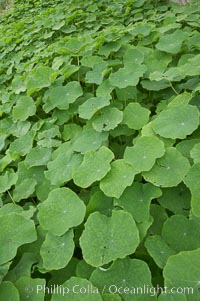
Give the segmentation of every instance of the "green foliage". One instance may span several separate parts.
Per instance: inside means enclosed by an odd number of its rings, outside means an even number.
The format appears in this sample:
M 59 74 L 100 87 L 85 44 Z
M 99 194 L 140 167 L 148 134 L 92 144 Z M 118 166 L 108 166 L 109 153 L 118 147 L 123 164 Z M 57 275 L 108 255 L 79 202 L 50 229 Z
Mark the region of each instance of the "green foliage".
M 16 1 L 14 6 L 0 17 L 0 229 L 0 300 L 65 301 L 138 301 L 142 300 L 175 301 L 200 301 L 199 287 L 200 275 L 200 133 L 199 129 L 200 115 L 199 77 L 200 73 L 199 15 L 200 11 L 198 0 L 184 6 L 165 1 L 125 0 L 87 0 L 83 1 L 41 0 Z M 193 293 L 185 291 L 169 291 L 176 287 L 180 289 L 189 288 Z M 58 287 L 58 293 L 49 289 Z M 168 291 L 161 293 L 166 286 Z

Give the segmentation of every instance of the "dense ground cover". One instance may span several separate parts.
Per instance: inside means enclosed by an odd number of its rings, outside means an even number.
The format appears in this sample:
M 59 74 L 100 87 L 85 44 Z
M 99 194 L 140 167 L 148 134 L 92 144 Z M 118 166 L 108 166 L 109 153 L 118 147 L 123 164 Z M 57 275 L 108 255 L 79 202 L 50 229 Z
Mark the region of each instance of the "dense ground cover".
M 164 2 L 139 0 L 65 1 L 15 1 L 15 6 L 0 18 L 0 26 L 0 203 L 0 300 L 50 300 L 54 301 L 63 300 L 124 300 L 199 301 L 200 265 L 200 139 L 199 122 L 200 26 L 198 1 L 186 6 L 181 6 Z M 185 290 L 186 286 L 192 288 L 193 292 Z M 137 287 L 143 288 L 137 293 Z

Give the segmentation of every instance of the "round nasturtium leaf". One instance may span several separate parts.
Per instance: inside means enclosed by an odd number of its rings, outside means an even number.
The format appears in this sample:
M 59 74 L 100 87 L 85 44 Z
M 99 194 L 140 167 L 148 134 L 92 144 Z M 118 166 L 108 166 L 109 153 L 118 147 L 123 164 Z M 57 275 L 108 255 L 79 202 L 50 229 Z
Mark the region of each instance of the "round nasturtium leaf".
M 16 173 L 15 174 L 12 170 L 10 171 L 6 171 L 5 174 L 0 176 L 0 193 L 4 192 L 10 189 L 12 185 L 16 184 L 18 177 Z
M 96 269 L 91 275 L 90 279 L 94 285 L 98 286 L 99 290 L 104 291 L 104 293 L 118 294 L 122 297 L 124 301 L 151 301 L 157 300 L 155 290 L 152 290 L 147 293 L 147 290 L 144 292 L 145 287 L 152 288 L 151 277 L 151 273 L 147 263 L 141 260 L 135 259 L 131 259 L 128 257 L 124 259 L 119 259 L 114 262 L 108 269 Z
M 26 276 L 22 276 L 15 282 L 15 286 L 16 286 L 19 292 L 20 297 L 20 301 L 26 301 L 24 300 L 35 301 L 44 301 L 45 292 L 45 288 L 46 284 L 44 279 L 40 278 L 33 278 L 35 279 Z
M 113 129 L 122 121 L 123 117 L 123 113 L 119 110 L 118 109 L 113 107 L 109 107 L 109 108 L 102 109 L 98 116 L 94 116 L 92 123 L 93 128 L 97 131 L 100 132 L 105 131 L 109 131 Z
M 44 103 L 43 107 L 45 112 L 47 113 L 55 108 L 57 108 L 61 110 L 66 110 L 69 108 L 69 104 L 75 102 L 75 100 L 83 94 L 82 89 L 79 83 L 80 82 L 73 81 L 71 82 L 70 82 L 65 86 L 50 87 L 50 88 L 45 94 L 44 99 Z
M 103 301 L 100 292 L 97 287 L 94 286 L 93 283 L 86 279 L 84 279 L 76 277 L 71 277 L 71 278 L 63 283 L 59 288 L 62 293 L 62 300 L 65 301 Z M 60 301 L 61 299 L 61 294 L 53 294 L 51 300 L 52 301 Z
M 41 65 L 39 67 L 35 68 L 33 68 L 31 72 L 27 75 L 26 82 L 25 81 L 26 87 L 29 91 L 30 92 L 39 90 L 45 87 L 49 87 L 51 85 L 52 81 L 52 77 L 55 72 L 52 68 L 51 68 L 47 66 Z
M 168 53 L 175 54 L 179 52 L 181 48 L 183 42 L 188 36 L 188 34 L 182 30 L 178 29 L 172 33 L 163 35 L 160 39 L 156 46 L 157 49 Z
M 200 247 L 199 249 L 188 251 L 183 251 L 169 257 L 167 262 L 163 270 L 164 282 L 165 286 L 169 288 L 176 287 L 185 288 L 185 292 L 188 301 L 194 301 L 199 300 L 200 293 L 199 292 L 200 267 Z
M 119 198 L 122 194 L 126 187 L 131 185 L 134 179 L 135 175 L 135 170 L 130 164 L 126 163 L 122 158 L 111 163 L 111 169 L 105 177 L 101 180 L 100 184 L 100 188 L 107 196 Z
M 176 214 L 177 215 L 173 215 L 165 221 L 162 231 L 162 236 L 166 242 L 170 247 L 178 252 L 181 251 L 193 250 L 194 249 L 200 248 L 200 223 L 194 220 L 190 220 L 186 217 L 185 216 Z
M 79 111 L 79 116 L 84 119 L 89 119 L 98 111 L 102 108 L 108 106 L 110 103 L 110 96 L 106 96 L 108 95 L 101 97 L 94 97 L 90 98 L 83 103 L 83 104 L 79 106 L 78 113 Z
M 8 281 L 10 281 L 13 283 L 22 276 L 31 276 L 32 270 L 33 265 L 37 263 L 38 261 L 37 255 L 32 249 L 30 252 L 26 252 L 26 250 L 22 255 L 20 259 L 17 263 L 9 272 L 6 277 L 7 282 Z M 34 243 L 37 244 L 38 240 Z M 25 247 L 26 249 L 26 246 Z
M 17 182 L 15 186 L 15 188 L 13 192 L 13 200 L 14 198 L 15 202 L 18 202 L 23 199 L 27 199 L 28 197 L 34 193 L 36 185 L 37 185 L 37 181 L 33 178 L 25 178 L 24 181 Z
M 151 169 L 155 163 L 156 159 L 161 157 L 164 155 L 165 151 L 164 143 L 158 138 L 154 136 L 140 136 L 136 141 L 133 147 L 126 147 L 124 155 L 124 161 L 132 165 L 136 173 L 138 173 L 142 171 L 147 171 Z
M 25 156 L 32 148 L 33 142 L 33 133 L 30 131 L 16 139 L 12 142 L 10 144 L 9 149 L 8 151 L 10 155 L 11 155 L 14 160 L 21 155 L 21 156 Z
M 107 196 L 101 191 L 99 189 L 99 191 L 97 190 L 91 197 L 88 204 L 87 205 L 86 215 L 88 215 L 92 213 L 93 212 L 97 211 L 105 215 L 110 216 L 112 213 L 113 208 L 114 210 L 113 199 Z
M 157 200 L 158 202 L 162 207 L 167 209 L 176 214 L 188 215 L 191 206 L 190 204 L 191 198 L 191 194 L 188 188 L 182 183 L 179 184 L 179 185 L 175 187 L 163 188 L 162 191 L 162 196 L 160 196 Z
M 39 166 L 46 165 L 49 160 L 50 162 L 51 156 L 51 152 L 52 154 L 51 148 L 44 148 L 34 147 L 36 148 L 32 148 L 25 158 L 24 163 L 28 169 L 29 168 L 35 166 Z
M 83 188 L 89 187 L 93 182 L 101 180 L 109 171 L 110 169 L 110 163 L 114 157 L 114 155 L 110 149 L 104 146 L 103 146 L 97 151 L 90 151 L 86 152 L 83 161 L 80 166 L 75 167 L 73 173 L 73 179 L 75 184 Z
M 5 281 L 0 284 L 0 300 L 7 300 L 16 301 L 20 301 L 19 293 L 17 289 L 12 282 L 6 281 Z
M 84 153 L 91 150 L 95 151 L 96 150 L 101 146 L 103 142 L 107 140 L 108 136 L 108 133 L 106 132 L 99 132 L 95 131 L 92 127 L 90 128 L 83 128 L 83 130 L 80 134 L 76 139 L 73 144 L 73 150 L 77 152 Z
M 148 121 L 149 119 L 150 111 L 144 107 L 143 107 L 138 103 L 130 103 L 125 107 L 124 112 L 123 123 L 128 125 L 129 128 L 137 130 L 141 129 Z
M 199 201 L 200 197 L 200 193 L 199 184 L 198 184 L 200 180 L 200 163 L 195 163 L 190 169 L 184 180 L 184 182 L 186 185 L 190 190 L 192 195 L 191 202 L 192 212 L 195 216 L 200 217 L 200 203 Z
M 16 120 L 18 120 L 25 121 L 29 116 L 33 116 L 36 112 L 36 108 L 33 98 L 29 96 L 19 96 L 19 100 L 18 98 L 16 105 L 13 108 L 13 115 Z
M 130 66 L 123 67 L 125 68 L 121 68 L 116 72 L 111 74 L 109 78 L 111 85 L 112 85 L 121 89 L 121 88 L 125 88 L 129 86 L 136 86 L 138 83 L 140 78 L 144 73 L 146 70 L 146 66 L 144 65 L 134 64 L 136 65 L 131 68 L 128 67 Z
M 85 79 L 86 83 L 94 83 L 98 85 L 102 83 L 104 76 L 107 72 L 107 63 L 103 61 L 101 62 L 103 63 L 95 63 L 95 64 L 92 71 L 88 71 L 86 74 Z
M 81 199 L 77 196 L 75 192 L 74 192 L 68 188 L 62 187 L 64 188 L 57 188 L 51 191 L 48 196 L 47 200 L 42 203 L 38 205 L 38 219 L 42 227 L 52 233 L 52 234 L 61 236 L 71 228 L 77 226 L 82 223 L 84 218 L 86 209 L 85 205 Z
M 154 260 L 157 265 L 158 265 L 162 270 L 165 265 L 169 256 L 176 254 L 176 251 L 171 248 L 160 235 L 156 235 L 152 236 L 148 236 L 146 240 L 144 245 L 147 250 L 149 254 Z
M 36 240 L 36 233 L 34 223 L 32 220 L 29 220 L 18 214 L 14 213 L 9 213 L 11 214 L 0 215 L 0 230 L 1 228 L 0 235 L 0 265 L 7 262 L 15 257 L 18 247 L 24 244 L 29 243 L 30 243 Z
M 59 154 L 55 159 L 47 163 L 48 170 L 44 172 L 46 178 L 50 181 L 52 185 L 62 185 L 66 182 L 70 181 L 72 178 L 72 171 L 75 167 L 80 165 L 82 161 L 82 155 L 80 154 L 75 153 L 71 154 L 70 152 L 66 152 Z
M 90 214 L 89 218 L 85 224 L 85 229 L 82 234 L 80 240 L 80 245 L 82 249 L 83 255 L 84 260 L 89 264 L 93 266 L 98 267 L 108 263 L 119 258 L 123 258 L 128 255 L 134 253 L 139 243 L 139 233 L 134 220 L 132 216 L 128 213 L 123 211 L 113 211 L 112 217 L 108 217 L 97 212 Z
M 73 238 L 74 234 L 72 229 L 70 229 L 70 230 L 60 237 L 61 236 L 56 236 L 48 232 L 44 241 L 41 247 L 40 252 L 43 262 L 43 267 L 47 270 L 49 271 L 54 270 L 58 270 L 64 268 L 68 263 L 72 257 L 74 249 L 74 243 Z
M 177 149 L 173 147 L 170 147 L 166 149 L 165 155 L 161 158 L 157 159 L 156 163 L 150 171 L 144 172 L 143 173 L 145 180 L 155 185 L 156 186 L 166 187 L 170 187 L 177 186 L 184 179 L 190 168 L 190 165 L 188 161 Z
M 189 135 L 194 131 L 196 130 L 199 124 L 199 111 L 197 107 L 190 105 L 180 105 L 182 104 L 175 106 L 171 106 L 165 110 L 164 110 L 153 120 L 152 125 L 154 131 L 161 136 L 166 138 L 170 138 L 174 139 L 178 138 L 183 139 L 188 135 Z
M 122 208 L 126 211 L 132 214 L 132 215 L 136 222 L 140 223 L 148 220 L 149 218 L 150 203 L 152 199 L 156 198 L 160 196 L 162 192 L 161 191 L 158 187 L 156 187 L 149 183 L 144 184 L 136 182 L 134 182 L 129 188 L 128 186 L 119 199 L 115 199 L 114 201 L 114 205 Z
M 135 48 L 131 48 L 127 50 L 124 56 L 123 61 L 124 65 L 128 67 L 131 65 L 140 64 L 144 61 L 144 53 L 137 49 L 137 47 L 133 47 Z

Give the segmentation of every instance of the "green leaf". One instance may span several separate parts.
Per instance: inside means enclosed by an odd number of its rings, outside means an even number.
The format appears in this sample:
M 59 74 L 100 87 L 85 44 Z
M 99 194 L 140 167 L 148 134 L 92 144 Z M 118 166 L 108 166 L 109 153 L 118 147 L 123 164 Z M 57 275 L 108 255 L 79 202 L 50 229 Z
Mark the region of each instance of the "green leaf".
M 184 178 L 188 172 L 190 168 L 190 165 L 188 161 L 176 148 L 170 147 L 168 148 L 167 148 L 165 153 L 163 157 L 158 159 L 157 159 L 156 163 L 150 171 L 144 172 L 143 173 L 145 180 L 155 185 L 156 186 L 166 187 L 170 187 L 177 186 Z
M 161 157 L 163 156 L 165 152 L 164 143 L 158 138 L 154 136 L 140 136 L 136 141 L 133 147 L 126 147 L 124 155 L 124 161 L 132 165 L 136 173 L 138 173 L 142 171 L 148 171 L 154 166 L 156 159 Z
M 5 281 L 0 284 L 0 300 L 11 300 L 20 301 L 20 298 L 19 293 L 17 289 L 14 285 L 14 284 L 8 281 Z
M 182 183 L 177 186 L 178 187 L 164 188 L 162 190 L 162 196 L 157 199 L 157 200 L 162 207 L 167 209 L 176 214 L 188 215 L 188 213 L 190 209 L 190 205 L 191 195 L 189 189 Z
M 128 213 L 121 211 L 113 211 L 112 217 L 108 217 L 97 212 L 91 214 L 85 224 L 85 229 L 82 234 L 80 240 L 80 245 L 82 249 L 83 255 L 84 260 L 89 264 L 93 266 L 98 267 L 117 259 L 118 258 L 123 258 L 128 255 L 134 253 L 139 243 L 139 235 L 138 230 L 132 216 Z M 97 228 L 100 231 L 96 231 Z
M 36 91 L 46 87 L 48 87 L 50 86 L 52 82 L 52 78 L 55 73 L 55 71 L 49 67 L 40 65 L 39 67 L 33 69 L 29 74 L 26 79 L 26 80 L 25 84 L 27 89 L 32 92 L 32 91 Z
M 103 142 L 107 140 L 108 136 L 108 133 L 104 132 L 100 132 L 102 133 L 96 131 L 92 128 L 88 128 L 84 127 L 83 130 L 73 143 L 73 150 L 77 152 L 84 153 L 91 150 L 96 151 L 101 146 Z
M 119 199 L 115 199 L 114 201 L 114 205 L 122 208 L 126 211 L 132 214 L 132 215 L 136 222 L 140 223 L 149 219 L 150 212 L 150 204 L 151 200 L 160 196 L 162 192 L 161 191 L 158 187 L 156 187 L 149 183 L 144 184 L 136 182 L 134 182 L 132 186 L 126 188 L 126 189 L 123 193 Z
M 199 299 L 199 294 L 200 260 L 200 249 L 195 249 L 197 250 L 179 252 L 177 255 L 170 256 L 163 270 L 163 273 L 165 284 L 169 289 L 173 287 L 178 287 L 185 288 L 185 292 L 187 296 L 187 301 L 194 301 Z
M 8 150 L 9 153 L 12 157 L 14 161 L 19 155 L 21 156 L 25 156 L 31 150 L 33 143 L 33 133 L 29 131 L 24 135 L 23 135 L 13 141 L 13 143 L 12 141 Z
M 16 105 L 13 108 L 13 112 L 12 110 L 13 115 L 16 120 L 25 121 L 29 116 L 33 116 L 36 112 L 36 108 L 33 98 L 29 96 L 20 96 L 18 100 L 17 101 Z
M 199 185 L 198 185 L 200 177 L 200 163 L 195 163 L 190 169 L 184 180 L 184 182 L 186 185 L 190 190 L 192 195 L 191 202 L 192 212 L 195 216 L 200 217 L 200 205 L 199 201 L 200 195 Z
M 2 231 L 1 230 L 0 237 L 0 264 L 6 263 L 8 261 L 14 258 L 16 254 L 17 250 L 18 247 L 26 243 L 29 243 L 35 241 L 37 237 L 36 238 L 36 234 L 35 227 L 33 221 L 27 219 L 18 214 L 12 213 L 8 214 L 7 214 L 0 216 L 0 227 Z
M 86 73 L 86 75 L 85 79 L 87 83 L 94 83 L 98 85 L 102 83 L 104 76 L 106 73 L 107 63 L 103 61 L 101 64 L 97 63 L 93 66 L 93 70 Z
M 66 152 L 59 155 L 52 161 L 51 161 L 47 164 L 48 170 L 43 173 L 45 173 L 45 177 L 49 180 L 52 185 L 61 185 L 71 180 L 72 178 L 72 172 L 75 167 L 80 165 L 82 161 L 82 155 L 78 154 L 74 154 L 68 153 Z
M 101 180 L 100 184 L 100 188 L 107 196 L 119 198 L 122 194 L 126 187 L 131 185 L 134 179 L 135 175 L 135 169 L 130 165 L 126 163 L 122 158 L 111 163 L 111 169 L 105 177 Z
M 12 171 L 6 171 L 4 175 L 0 176 L 0 193 L 5 192 L 11 188 L 11 186 L 16 184 L 18 178 L 17 174 Z
M 155 290 L 145 291 L 144 283 L 147 288 L 152 287 L 151 278 L 151 273 L 148 266 L 146 262 L 136 259 L 131 259 L 128 257 L 122 260 L 120 259 L 116 260 L 108 269 L 97 269 L 92 273 L 91 280 L 100 290 L 106 293 L 110 293 L 114 295 L 119 293 L 123 300 L 128 301 L 145 301 L 156 300 L 156 294 Z
M 21 257 L 16 266 L 13 267 L 8 273 L 5 278 L 7 282 L 7 280 L 13 282 L 17 281 L 21 276 L 26 276 L 30 277 L 31 275 L 32 268 L 33 264 L 37 263 L 36 254 L 35 254 L 28 252 L 24 252 Z
M 80 107 L 79 105 L 78 113 L 79 111 L 79 116 L 84 119 L 89 119 L 97 112 L 102 108 L 109 105 L 110 103 L 110 96 L 105 96 L 101 97 L 94 97 L 90 98 L 84 102 Z
M 130 103 L 125 107 L 124 112 L 123 123 L 127 124 L 129 128 L 137 130 L 141 129 L 148 121 L 149 119 L 150 111 L 147 109 L 143 107 L 138 103 Z
M 152 125 L 154 131 L 161 136 L 166 138 L 170 138 L 174 139 L 178 138 L 182 139 L 186 138 L 186 136 L 191 134 L 194 130 L 196 130 L 199 124 L 199 112 L 197 108 L 197 107 L 189 105 L 179 105 L 177 106 L 169 107 L 169 108 L 163 111 L 153 120 Z
M 44 99 L 44 103 L 43 107 L 45 112 L 47 113 L 54 109 L 55 108 L 57 108 L 61 110 L 66 110 L 69 108 L 69 104 L 74 103 L 78 97 L 80 97 L 83 93 L 82 89 L 79 83 L 80 82 L 72 81 L 65 86 L 50 87 L 50 88 L 45 94 Z
M 19 292 L 20 297 L 20 301 L 24 301 L 28 300 L 33 301 L 42 301 L 44 300 L 45 290 L 44 291 L 45 285 L 45 280 L 40 278 L 36 278 L 34 279 L 29 277 L 23 276 L 24 277 L 20 277 L 15 283 L 15 287 L 16 286 Z
M 88 280 L 76 277 L 71 277 L 71 278 L 63 283 L 60 288 L 61 291 L 63 296 L 62 299 L 64 301 L 102 301 L 102 298 L 99 291 L 97 287 L 96 287 L 89 281 Z M 53 294 L 52 297 L 51 301 L 60 301 L 61 295 L 59 294 Z
M 184 251 L 196 249 L 200 247 L 200 224 L 194 220 L 188 220 L 185 216 L 179 215 L 175 215 L 167 219 L 163 226 L 162 233 L 163 238 L 167 242 L 169 246 L 178 252 L 180 251 Z
M 105 131 L 109 131 L 117 127 L 118 124 L 122 121 L 123 117 L 123 113 L 119 110 L 116 108 L 109 107 L 111 108 L 106 108 L 102 109 L 99 115 L 94 116 L 92 120 L 92 125 L 95 130 L 99 132 Z
M 84 204 L 81 199 L 77 196 L 75 192 L 74 192 L 68 188 L 62 187 L 64 188 L 57 188 L 51 191 L 47 199 L 42 203 L 38 205 L 38 219 L 42 227 L 52 233 L 52 234 L 61 236 L 71 228 L 77 226 L 82 223 L 84 218 L 86 209 Z
M 66 141 L 76 138 L 80 133 L 82 129 L 80 126 L 74 123 L 70 123 L 72 124 L 68 124 L 64 125 L 64 128 L 62 134 L 62 139 L 63 137 L 64 141 Z
M 191 154 L 191 158 L 194 160 L 194 164 L 199 163 L 200 161 L 200 143 L 196 143 L 198 144 L 195 144 L 190 153 Z
M 89 279 L 91 275 L 95 268 L 90 265 L 87 264 L 84 260 L 80 260 L 77 265 L 76 272 L 77 277 Z
M 116 72 L 111 74 L 109 78 L 111 84 L 115 87 L 121 88 L 125 88 L 129 86 L 136 86 L 138 83 L 140 78 L 144 73 L 146 70 L 146 66 L 137 64 L 133 65 L 135 66 L 131 66 L 132 68 L 127 67 L 121 68 Z
M 135 66 L 135 64 L 138 64 L 139 65 L 143 63 L 144 59 L 144 53 L 143 53 L 135 47 L 136 48 L 128 49 L 126 52 L 124 56 L 123 61 L 125 67 L 130 67 L 131 65 Z
M 37 185 L 37 181 L 33 178 L 27 178 L 23 180 L 25 181 L 19 182 L 21 183 L 16 183 L 15 188 L 13 192 L 13 199 L 17 202 L 18 202 L 23 199 L 26 199 L 34 193 L 36 185 Z
M 10 262 L 12 261 L 8 262 L 2 265 L 0 265 L 0 283 L 2 283 L 2 281 L 7 273 L 8 273 L 10 266 L 12 262 Z M 1 289 L 0 291 L 1 293 Z
M 64 235 L 60 237 L 54 235 L 50 233 L 47 233 L 45 240 L 42 245 L 40 251 L 41 256 L 43 261 L 43 267 L 48 271 L 54 270 L 58 270 L 65 267 L 68 263 L 72 257 L 74 249 L 73 234 L 73 230 L 69 230 L 69 231 L 64 234 Z
M 87 206 L 87 209 L 86 214 L 88 215 L 92 213 L 93 212 L 97 211 L 102 214 L 109 216 L 111 215 L 112 211 L 114 208 L 113 203 L 113 199 L 108 197 L 101 191 L 96 191 L 91 197 Z
M 148 236 L 146 240 L 145 239 L 145 244 L 144 244 L 147 250 L 150 255 L 154 260 L 158 266 L 162 269 L 163 269 L 166 264 L 168 258 L 173 255 L 177 253 L 176 252 L 173 248 L 168 245 L 162 237 L 158 235 L 153 235 L 155 236 Z
M 25 158 L 24 163 L 28 169 L 29 168 L 35 166 L 39 166 L 46 165 L 51 158 L 51 154 L 52 152 L 50 148 L 42 148 L 34 147 L 36 148 L 32 148 Z
M 189 34 L 179 29 L 176 30 L 170 34 L 166 34 L 162 36 L 156 46 L 157 49 L 159 50 L 173 54 L 175 54 L 179 52 L 182 46 L 182 43 L 187 39 L 188 35 Z
M 100 181 L 108 172 L 110 169 L 110 163 L 114 157 L 114 154 L 107 148 L 103 146 L 97 151 L 89 151 L 85 153 L 83 161 L 80 166 L 75 167 L 73 171 L 73 179 L 75 184 L 83 188 L 86 188 L 96 181 Z

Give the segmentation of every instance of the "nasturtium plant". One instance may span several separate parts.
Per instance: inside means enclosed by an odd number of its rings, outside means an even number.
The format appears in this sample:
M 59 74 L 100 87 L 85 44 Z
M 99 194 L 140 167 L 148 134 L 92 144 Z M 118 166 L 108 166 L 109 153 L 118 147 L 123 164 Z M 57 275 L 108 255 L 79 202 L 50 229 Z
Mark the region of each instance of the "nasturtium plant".
M 82 248 L 83 253 L 83 257 L 87 263 L 93 266 L 98 267 L 108 263 L 118 258 L 123 258 L 128 255 L 134 252 L 139 243 L 139 235 L 137 227 L 135 222 L 130 213 L 124 212 L 120 210 L 118 211 L 113 211 L 112 217 L 108 217 L 97 212 L 91 214 L 88 219 L 85 225 L 85 229 L 82 234 L 80 240 L 80 244 Z M 95 224 L 99 230 L 97 233 L 95 230 Z
M 0 245 L 0 264 L 3 264 L 14 258 L 17 252 L 18 247 L 19 247 L 24 244 L 34 242 L 37 238 L 36 233 L 34 225 L 34 222 L 25 218 L 19 214 L 13 213 L 9 213 L 11 214 L 5 214 L 0 216 L 0 225 L 2 232 L 1 230 L 0 240 L 1 244 Z
M 13 108 L 13 115 L 14 119 L 23 121 L 27 120 L 29 116 L 31 116 L 35 115 L 36 111 L 36 107 L 33 98 L 29 96 L 19 96 L 19 99 L 16 104 Z
M 148 122 L 149 118 L 150 111 L 147 109 L 143 107 L 138 103 L 129 103 L 125 108 L 124 110 L 123 123 L 127 124 L 129 128 L 136 129 L 134 130 L 139 130 Z
M 40 251 L 41 256 L 43 261 L 43 267 L 47 270 L 58 270 L 65 267 L 70 260 L 73 254 L 74 248 L 73 235 L 73 231 L 71 228 L 70 230 L 66 232 L 63 236 L 56 236 L 50 233 L 51 232 L 47 233 L 45 240 L 42 245 Z M 53 258 L 52 256 L 53 253 Z
M 57 188 L 51 191 L 48 196 L 47 200 L 46 200 L 38 206 L 38 217 L 39 221 L 44 229 L 50 232 L 55 235 L 61 236 L 65 233 L 71 228 L 78 225 L 83 221 L 85 213 L 85 206 L 82 200 L 78 197 L 76 193 L 71 190 L 71 189 L 63 187 L 64 188 Z M 58 226 L 59 223 L 59 228 Z
M 132 147 L 128 147 L 125 149 L 124 158 L 125 162 L 126 162 L 132 165 L 134 169 L 137 173 L 144 171 L 148 171 L 152 169 L 152 168 L 155 164 L 156 159 L 161 157 L 164 155 L 165 151 L 164 143 L 159 139 L 155 136 L 142 136 L 137 139 Z
M 123 192 L 126 187 L 131 185 L 133 182 L 136 173 L 135 170 L 130 164 L 126 163 L 124 159 L 118 159 L 120 160 L 116 160 L 111 163 L 111 168 L 109 172 L 107 174 L 100 182 L 100 188 L 105 194 L 106 195 L 110 197 L 114 197 L 119 198 Z
M 92 274 L 90 278 L 91 281 L 102 290 L 104 289 L 105 292 L 113 294 L 116 294 L 116 287 L 117 287 L 120 295 L 123 299 L 121 300 L 147 300 L 145 301 L 155 300 L 156 297 L 154 291 L 152 290 L 151 294 L 141 294 L 137 293 L 137 287 L 143 287 L 144 283 L 148 286 L 152 286 L 151 281 L 151 273 L 148 266 L 144 261 L 136 259 L 127 258 L 123 260 L 119 259 L 114 262 L 109 268 L 104 270 L 96 269 Z M 112 283 L 118 283 L 116 285 Z M 134 285 L 131 284 L 134 283 Z
M 176 186 L 183 181 L 190 169 L 190 165 L 188 161 L 177 149 L 173 147 L 168 147 L 165 152 L 164 156 L 158 159 L 152 169 L 143 173 L 144 178 L 151 183 L 157 186 L 166 187 L 171 187 Z
M 90 186 L 91 186 L 92 183 L 96 181 L 100 181 L 109 171 L 111 169 L 110 164 L 111 161 L 114 157 L 114 155 L 111 150 L 110 150 L 104 146 L 102 146 L 99 150 L 95 151 L 89 151 L 85 153 L 82 163 L 74 168 L 72 176 L 75 184 L 80 187 L 86 188 Z
M 0 231 L 0 300 L 31 301 L 89 300 L 93 301 L 196 301 L 200 300 L 199 286 L 200 232 L 200 95 L 200 83 L 199 0 L 184 1 L 106 0 L 63 1 L 59 0 L 0 1 L 0 7 L 5 4 L 6 10 L 0 10 Z
M 191 134 L 198 128 L 199 122 L 199 111 L 197 107 L 196 106 L 186 105 L 182 105 L 180 104 L 176 106 L 172 106 L 167 109 L 162 111 L 154 120 L 152 124 L 153 130 L 158 134 L 163 137 L 167 138 L 178 139 L 176 138 L 182 139 L 186 138 L 187 135 Z

